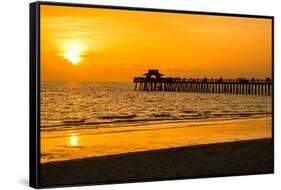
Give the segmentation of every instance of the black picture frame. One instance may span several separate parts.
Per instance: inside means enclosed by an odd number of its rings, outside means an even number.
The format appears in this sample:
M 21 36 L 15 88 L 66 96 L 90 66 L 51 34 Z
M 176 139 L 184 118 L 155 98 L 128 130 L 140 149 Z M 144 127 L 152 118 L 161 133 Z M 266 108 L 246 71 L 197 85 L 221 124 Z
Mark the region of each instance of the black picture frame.
M 165 9 L 132 7 L 102 5 L 87 4 L 67 3 L 40 1 L 40 2 L 29 3 L 29 16 L 30 14 L 29 23 L 29 42 L 30 46 L 29 53 L 30 60 L 29 91 L 29 185 L 34 188 L 42 188 L 57 187 L 57 185 L 43 186 L 40 183 L 40 5 L 46 5 L 63 6 L 76 7 L 99 8 L 109 9 L 128 10 L 150 12 L 178 13 L 185 14 L 208 15 L 214 15 L 235 17 L 256 18 L 263 18 L 270 19 L 272 23 L 272 87 L 272 150 L 274 150 L 274 16 L 239 14 L 227 13 L 209 12 Z M 144 180 L 111 181 L 101 183 L 79 184 L 63 185 L 59 187 L 90 185 L 123 183 L 138 182 L 185 179 L 200 178 L 204 178 L 207 176 L 196 176 L 194 177 L 190 177 L 164 178 Z M 266 173 L 250 173 L 248 174 L 239 174 L 227 175 L 228 176 L 263 174 L 268 174 Z M 273 171 L 268 173 L 274 173 L 274 151 L 272 151 Z M 221 177 L 226 175 L 216 175 L 217 176 L 208 176 L 206 177 Z

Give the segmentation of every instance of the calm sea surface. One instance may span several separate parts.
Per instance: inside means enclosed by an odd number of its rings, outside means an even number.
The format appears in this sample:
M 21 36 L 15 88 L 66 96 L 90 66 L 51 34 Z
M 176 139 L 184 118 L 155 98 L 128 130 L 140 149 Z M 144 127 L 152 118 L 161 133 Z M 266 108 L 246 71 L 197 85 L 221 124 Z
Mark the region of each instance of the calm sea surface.
M 258 96 L 246 95 L 224 94 L 193 93 L 181 92 L 150 92 L 134 91 L 134 83 L 104 83 L 82 82 L 41 82 L 41 131 L 69 130 L 87 128 L 114 127 L 133 125 L 137 126 L 147 124 L 171 122 L 203 120 L 221 120 L 238 119 L 266 117 L 271 116 L 271 111 L 272 101 L 271 96 Z

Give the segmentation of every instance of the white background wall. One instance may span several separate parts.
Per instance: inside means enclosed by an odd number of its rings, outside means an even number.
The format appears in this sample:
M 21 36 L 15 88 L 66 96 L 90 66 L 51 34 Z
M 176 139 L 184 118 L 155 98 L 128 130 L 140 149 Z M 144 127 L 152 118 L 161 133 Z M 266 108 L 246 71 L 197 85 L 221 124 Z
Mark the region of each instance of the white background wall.
M 28 68 L 29 42 L 29 23 L 28 19 L 29 13 L 29 7 L 28 3 L 33 1 L 17 0 L 1 0 L 0 5 L 0 107 L 0 189 L 7 190 L 28 189 L 28 93 L 28 80 L 29 72 Z M 106 185 L 70 188 L 73 189 L 90 189 L 103 190 L 122 189 L 126 190 L 155 189 L 214 189 L 219 190 L 230 189 L 279 189 L 276 187 L 281 185 L 280 162 L 280 149 L 281 137 L 279 128 L 280 122 L 280 84 L 281 80 L 280 69 L 280 59 L 281 9 L 280 0 L 178 0 L 80 0 L 67 0 L 71 2 L 97 4 L 144 7 L 205 11 L 267 15 L 271 15 L 275 16 L 275 114 L 275 165 L 276 171 L 274 175 L 262 175 L 238 177 L 230 177 L 186 180 L 124 184 L 114 185 Z

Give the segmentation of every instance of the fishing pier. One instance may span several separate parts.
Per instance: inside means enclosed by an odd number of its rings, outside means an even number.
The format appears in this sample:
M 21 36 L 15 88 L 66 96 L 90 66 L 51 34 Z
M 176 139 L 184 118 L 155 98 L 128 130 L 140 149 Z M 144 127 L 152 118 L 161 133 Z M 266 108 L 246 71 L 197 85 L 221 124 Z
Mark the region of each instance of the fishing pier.
M 205 78 L 201 79 L 170 77 L 163 77 L 164 75 L 157 70 L 147 70 L 149 71 L 142 76 L 144 77 L 134 77 L 135 89 L 137 91 L 163 91 L 186 92 L 191 92 L 214 93 L 222 93 L 237 94 L 260 95 L 272 95 L 272 81 L 269 77 L 263 80 L 259 79 L 247 79 L 243 78 L 231 79 L 225 79 L 221 78 L 217 79 L 209 79 Z

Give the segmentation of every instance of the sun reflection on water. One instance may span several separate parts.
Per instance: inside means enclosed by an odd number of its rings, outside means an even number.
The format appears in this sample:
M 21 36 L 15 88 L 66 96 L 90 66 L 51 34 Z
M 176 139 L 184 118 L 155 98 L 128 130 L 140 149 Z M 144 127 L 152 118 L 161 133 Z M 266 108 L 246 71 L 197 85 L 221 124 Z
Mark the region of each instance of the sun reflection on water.
M 72 133 L 70 136 L 69 141 L 70 145 L 73 146 L 77 146 L 78 144 L 78 137 L 76 133 Z

